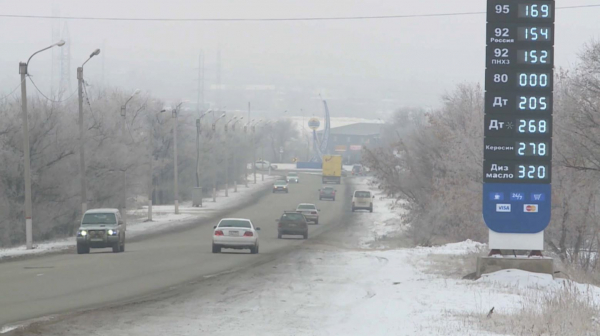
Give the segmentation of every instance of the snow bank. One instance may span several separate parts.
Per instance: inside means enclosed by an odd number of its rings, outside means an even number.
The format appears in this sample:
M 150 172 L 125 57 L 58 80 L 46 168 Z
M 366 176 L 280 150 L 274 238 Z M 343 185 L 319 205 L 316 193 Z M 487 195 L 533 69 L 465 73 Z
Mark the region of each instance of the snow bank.
M 273 176 L 265 176 L 265 181 L 258 180 L 256 185 L 252 184 L 248 184 L 248 189 L 243 185 L 238 186 L 238 192 L 234 194 L 233 189 L 229 189 L 229 197 L 224 197 L 224 190 L 219 191 L 218 199 L 216 203 L 209 199 L 205 199 L 202 208 L 192 207 L 191 201 L 182 203 L 179 208 L 181 210 L 179 215 L 174 215 L 174 205 L 167 205 L 153 206 L 153 222 L 145 222 L 147 215 L 147 206 L 133 210 L 128 210 L 127 237 L 132 238 L 144 234 L 169 230 L 179 226 L 188 224 L 192 220 L 200 219 L 209 217 L 218 211 L 222 211 L 236 207 L 242 204 L 272 183 Z M 0 260 L 14 257 L 49 253 L 68 249 L 74 247 L 76 242 L 74 237 L 36 243 L 33 250 L 27 250 L 25 245 L 15 247 L 0 249 Z

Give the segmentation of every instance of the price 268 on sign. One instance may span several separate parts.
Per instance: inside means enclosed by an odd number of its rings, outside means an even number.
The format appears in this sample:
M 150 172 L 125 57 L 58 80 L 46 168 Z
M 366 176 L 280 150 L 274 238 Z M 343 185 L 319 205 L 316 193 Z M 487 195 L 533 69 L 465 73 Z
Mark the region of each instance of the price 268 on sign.
M 501 233 L 538 233 L 546 228 L 550 220 L 552 156 L 554 43 L 555 1 L 511 0 L 488 0 L 487 7 L 485 98 L 483 197 L 483 216 L 487 226 L 493 231 Z

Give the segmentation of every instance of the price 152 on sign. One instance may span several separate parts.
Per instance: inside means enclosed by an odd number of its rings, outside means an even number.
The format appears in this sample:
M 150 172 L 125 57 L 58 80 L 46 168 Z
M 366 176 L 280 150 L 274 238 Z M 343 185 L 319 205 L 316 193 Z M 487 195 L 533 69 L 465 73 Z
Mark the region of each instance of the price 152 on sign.
M 553 104 L 555 0 L 488 0 L 487 7 L 484 140 L 483 189 L 483 216 L 486 224 L 492 231 L 500 233 L 537 233 L 543 231 L 550 222 L 551 202 Z

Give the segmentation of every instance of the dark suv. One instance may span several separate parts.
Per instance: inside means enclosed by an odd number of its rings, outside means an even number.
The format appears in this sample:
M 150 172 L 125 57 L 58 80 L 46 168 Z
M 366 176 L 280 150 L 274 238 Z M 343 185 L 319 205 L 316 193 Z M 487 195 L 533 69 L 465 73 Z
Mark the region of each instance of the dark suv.
M 305 216 L 302 214 L 294 211 L 287 212 L 286 210 L 280 218 L 275 221 L 278 222 L 278 238 L 281 239 L 283 235 L 302 235 L 304 239 L 308 239 L 308 225 Z
M 325 187 L 321 189 L 319 189 L 319 200 L 326 199 L 330 199 L 334 201 L 335 201 L 336 191 L 334 188 L 330 187 Z

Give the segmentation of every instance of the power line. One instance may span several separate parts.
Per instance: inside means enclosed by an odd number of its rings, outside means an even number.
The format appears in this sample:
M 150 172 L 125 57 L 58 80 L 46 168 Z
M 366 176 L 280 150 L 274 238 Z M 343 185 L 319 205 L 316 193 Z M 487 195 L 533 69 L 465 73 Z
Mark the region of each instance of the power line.
M 434 13 L 424 14 L 390 15 L 368 16 L 327 17 L 268 18 L 138 18 L 116 17 L 97 17 L 75 16 L 56 16 L 0 14 L 0 17 L 9 18 L 46 19 L 79 20 L 112 21 L 152 21 L 175 22 L 266 22 L 289 21 L 330 21 L 353 20 L 399 19 L 412 18 L 435 17 L 457 16 L 478 15 L 486 14 L 486 11 L 477 11 L 475 12 Z M 600 4 L 592 4 L 590 5 L 580 5 L 557 7 L 557 9 L 574 9 L 600 7 Z
M 77 92 L 77 90 L 74 91 L 71 95 L 64 99 L 59 101 L 54 100 L 46 96 L 37 86 L 30 76 L 28 76 L 29 79 L 39 94 L 49 101 L 55 103 L 61 103 L 66 101 L 72 98 Z
M 21 84 L 19 84 L 8 94 L 2 97 L 0 97 L 0 100 L 3 100 L 9 97 L 10 96 L 20 87 L 24 80 L 19 83 Z

